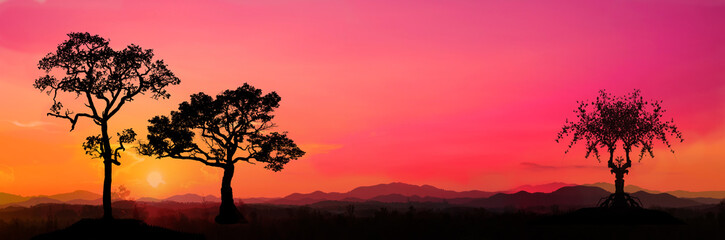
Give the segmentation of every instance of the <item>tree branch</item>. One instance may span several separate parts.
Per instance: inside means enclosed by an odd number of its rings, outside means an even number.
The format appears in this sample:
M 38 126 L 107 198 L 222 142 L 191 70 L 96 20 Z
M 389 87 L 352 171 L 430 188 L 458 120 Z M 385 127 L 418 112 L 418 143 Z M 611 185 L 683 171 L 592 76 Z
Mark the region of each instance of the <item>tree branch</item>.
M 94 117 L 98 118 L 99 116 L 96 109 L 94 102 L 91 95 L 89 91 L 87 93 L 86 91 L 86 96 L 89 103 L 90 104 L 86 106 L 91 109 L 93 113 L 93 117 Z
M 186 160 L 191 160 L 201 162 L 205 164 L 205 165 L 217 167 L 224 167 L 224 165 L 223 163 L 215 162 L 210 162 L 207 160 L 199 157 L 189 156 L 184 156 L 178 154 L 174 155 L 160 156 L 161 157 L 169 157 L 177 159 Z
M 73 131 L 77 122 L 80 116 L 81 117 L 87 117 L 97 121 L 101 121 L 98 118 L 86 113 L 81 113 L 77 114 L 73 117 L 69 117 L 71 116 L 67 113 L 64 115 L 53 113 L 49 113 L 46 115 L 51 116 L 53 116 L 59 118 L 68 119 L 71 123 L 72 124 L 70 132 L 71 131 Z

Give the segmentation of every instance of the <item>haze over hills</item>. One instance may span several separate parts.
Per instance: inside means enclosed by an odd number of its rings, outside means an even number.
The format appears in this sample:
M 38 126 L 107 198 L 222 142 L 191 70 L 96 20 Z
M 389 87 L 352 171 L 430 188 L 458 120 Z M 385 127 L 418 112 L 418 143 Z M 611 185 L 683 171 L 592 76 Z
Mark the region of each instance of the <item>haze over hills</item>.
M 29 207 L 39 204 L 52 203 L 60 203 L 84 205 L 102 205 L 102 196 L 91 192 L 81 190 L 68 193 L 45 196 L 44 195 L 38 196 L 26 197 L 5 193 L 0 193 L 0 208 L 4 208 L 10 206 Z M 211 202 L 221 202 L 220 198 L 213 195 L 202 196 L 195 194 L 184 194 L 182 195 L 176 195 L 162 199 L 148 197 L 144 197 L 134 200 L 138 202 L 147 202 L 151 203 L 164 202 L 194 203 Z M 276 199 L 277 198 L 252 198 L 248 199 L 236 199 L 237 201 L 241 201 L 247 203 L 261 203 Z M 113 199 L 114 202 L 121 200 L 119 199 Z
M 186 202 L 221 202 L 221 199 L 217 197 L 212 195 L 202 196 L 195 194 L 185 194 L 183 195 L 176 195 L 165 199 L 165 201 Z
M 0 193 L 0 205 L 17 202 L 25 201 L 29 198 L 7 193 Z
M 13 204 L 20 206 L 30 206 L 42 203 L 59 203 L 82 204 L 100 204 L 101 195 L 87 191 L 81 190 L 71 192 L 52 195 L 48 196 L 44 195 L 27 197 L 5 193 L 0 193 L 0 207 Z
M 91 192 L 82 190 L 78 190 L 73 192 L 67 193 L 58 194 L 47 196 L 49 198 L 54 199 L 65 202 L 67 201 L 76 200 L 95 200 L 103 197 L 101 195 Z

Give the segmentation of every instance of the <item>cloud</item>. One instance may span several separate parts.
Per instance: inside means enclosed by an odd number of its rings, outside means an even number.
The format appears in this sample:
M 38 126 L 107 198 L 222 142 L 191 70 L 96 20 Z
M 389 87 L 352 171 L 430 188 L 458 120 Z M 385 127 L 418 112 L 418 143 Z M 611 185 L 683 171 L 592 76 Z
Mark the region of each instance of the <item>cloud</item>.
M 341 148 L 344 145 L 338 144 L 327 144 L 312 143 L 308 144 L 300 144 L 300 148 L 308 154 L 306 155 L 316 154 L 327 153 L 330 151 Z
M 5 183 L 10 183 L 14 182 L 15 178 L 14 173 L 14 169 L 10 167 L 8 167 L 0 166 L 0 184 Z
M 216 180 L 221 179 L 222 176 L 220 175 L 218 171 L 214 172 L 210 172 L 208 171 L 206 166 L 202 166 L 204 167 L 200 167 L 199 169 L 202 173 L 205 179 Z
M 139 146 L 135 144 L 125 144 L 124 146 L 126 150 L 121 151 L 122 155 L 119 161 L 123 167 L 113 171 L 113 177 L 115 177 L 119 174 L 124 173 L 128 171 L 132 171 L 135 166 L 142 162 L 146 161 L 146 156 L 138 154 L 135 149 Z M 128 158 L 124 159 L 123 156 L 128 156 L 132 157 L 135 161 L 128 161 Z M 121 145 L 118 144 L 111 144 L 113 150 Z
M 591 166 L 587 165 L 568 165 L 560 166 L 544 165 L 536 163 L 528 162 L 521 162 L 520 164 L 525 168 L 535 170 L 551 170 L 572 169 L 584 169 L 589 168 L 593 169 L 602 168 L 602 166 L 592 165 Z
M 27 123 L 23 123 L 16 121 L 9 121 L 16 126 L 26 128 L 32 128 L 41 126 L 46 125 L 52 125 L 52 123 L 40 121 L 35 121 Z M 1 1 L 3 0 L 0 0 Z

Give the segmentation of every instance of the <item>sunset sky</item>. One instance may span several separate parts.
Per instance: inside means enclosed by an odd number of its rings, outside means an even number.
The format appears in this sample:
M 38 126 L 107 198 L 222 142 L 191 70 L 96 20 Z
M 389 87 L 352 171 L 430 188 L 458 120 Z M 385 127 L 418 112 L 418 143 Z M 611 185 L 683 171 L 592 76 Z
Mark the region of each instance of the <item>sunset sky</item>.
M 145 95 L 126 105 L 110 124 L 113 132 L 132 127 L 145 139 L 147 120 L 156 115 L 167 114 L 195 92 L 214 94 L 248 83 L 266 92 L 275 91 L 283 98 L 276 114 L 277 131 L 287 131 L 308 155 L 287 165 L 281 172 L 268 171 L 261 165 L 238 164 L 232 185 L 236 197 L 276 197 L 296 192 L 347 191 L 357 186 L 393 182 L 430 185 L 453 190 L 504 190 L 525 184 L 614 182 L 604 162 L 584 158 L 583 145 L 565 155 L 566 145 L 553 141 L 566 118 L 573 119 L 577 100 L 593 99 L 601 88 L 618 95 L 640 88 L 645 98 L 663 100 L 666 120 L 673 119 L 683 133 L 686 142 L 674 144 L 675 155 L 659 144 L 654 159 L 648 158 L 634 164 L 625 183 L 656 190 L 725 190 L 725 22 L 725 0 L 520 0 L 465 1 L 401 0 L 313 0 L 309 1 L 185 0 L 181 1 L 115 0 L 0 0 L 0 192 L 24 195 L 54 194 L 78 190 L 102 192 L 102 161 L 85 155 L 81 146 L 86 136 L 97 134 L 100 128 L 85 118 L 71 133 L 69 121 L 46 116 L 52 99 L 31 86 L 43 72 L 37 68 L 38 61 L 67 38 L 68 32 L 89 32 L 109 39 L 116 50 L 133 43 L 153 50 L 180 79 L 182 84 L 169 88 L 172 98 L 156 101 Z M 222 171 L 197 162 L 145 157 L 128 150 L 121 159 L 122 166 L 114 167 L 113 188 L 125 185 L 134 197 L 163 197 L 186 193 L 219 195 Z

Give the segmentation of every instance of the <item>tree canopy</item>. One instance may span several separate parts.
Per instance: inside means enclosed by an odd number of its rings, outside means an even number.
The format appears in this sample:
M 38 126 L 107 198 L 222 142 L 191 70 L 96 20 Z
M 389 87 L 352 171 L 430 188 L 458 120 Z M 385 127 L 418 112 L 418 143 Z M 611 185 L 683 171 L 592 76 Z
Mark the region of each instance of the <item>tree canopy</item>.
M 39 62 L 38 67 L 48 73 L 55 69 L 61 69 L 63 77 L 59 79 L 49 73 L 35 81 L 34 87 L 53 96 L 54 103 L 47 115 L 68 119 L 72 125 L 70 130 L 74 129 L 79 117 L 88 117 L 98 124 L 114 116 L 125 103 L 132 101 L 137 94 L 151 93 L 153 98 L 167 98 L 171 95 L 166 91 L 165 87 L 178 84 L 180 80 L 169 70 L 163 60 L 153 60 L 154 55 L 152 49 L 145 49 L 133 44 L 119 51 L 113 50 L 109 45 L 109 41 L 97 35 L 92 35 L 88 33 L 69 33 L 69 39 L 59 45 L 55 52 L 50 53 Z M 76 112 L 65 108 L 57 98 L 59 92 L 65 92 L 72 93 L 86 101 L 85 105 L 90 112 Z
M 287 162 L 300 157 L 305 153 L 288 137 L 286 132 L 268 132 L 277 125 L 271 123 L 274 117 L 273 112 L 279 105 L 280 97 L 274 92 L 262 95 L 262 91 L 246 84 L 234 90 L 227 90 L 213 98 L 203 93 L 192 94 L 190 101 L 183 102 L 179 106 L 178 111 L 172 111 L 170 116 L 157 116 L 150 120 L 149 133 L 147 138 L 148 142 L 140 145 L 140 153 L 147 155 L 153 155 L 160 158 L 167 157 L 198 161 L 210 166 L 223 167 L 228 164 L 234 164 L 240 161 L 251 163 L 257 162 L 266 163 L 265 168 L 275 171 L 280 171 Z
M 640 91 L 636 90 L 624 96 L 616 97 L 602 89 L 595 101 L 580 101 L 578 107 L 575 111 L 578 121 L 571 121 L 567 120 L 561 131 L 557 134 L 557 142 L 572 134 L 572 138 L 568 145 L 567 152 L 576 142 L 584 141 L 587 152 L 585 157 L 589 157 L 592 152 L 599 159 L 599 148 L 605 148 L 612 153 L 620 145 L 628 153 L 634 148 L 640 148 L 640 160 L 647 154 L 654 158 L 653 145 L 656 139 L 663 143 L 673 152 L 670 141 L 670 135 L 683 142 L 682 134 L 672 120 L 662 121 L 664 111 L 661 106 L 661 101 L 647 101 L 640 95 Z

